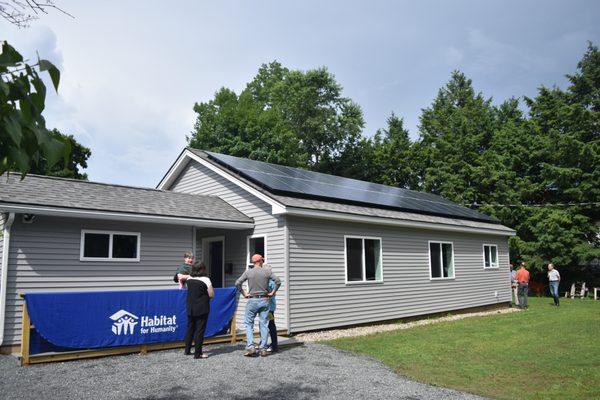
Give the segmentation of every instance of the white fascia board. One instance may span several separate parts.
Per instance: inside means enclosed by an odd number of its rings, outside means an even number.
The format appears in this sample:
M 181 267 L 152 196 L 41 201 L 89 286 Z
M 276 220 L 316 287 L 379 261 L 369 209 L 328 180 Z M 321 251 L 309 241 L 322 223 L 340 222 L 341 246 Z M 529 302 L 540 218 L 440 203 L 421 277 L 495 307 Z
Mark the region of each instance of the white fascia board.
M 389 218 L 368 216 L 320 210 L 303 209 L 287 207 L 285 214 L 290 215 L 330 220 L 354 222 L 374 224 L 380 225 L 395 226 L 424 229 L 443 231 L 447 231 L 485 234 L 503 236 L 515 236 L 516 232 L 512 230 L 504 230 L 489 228 L 482 228 L 435 223 L 395 219 Z
M 183 169 L 187 164 L 190 158 L 187 153 L 189 153 L 188 149 L 184 149 L 180 154 L 176 160 L 163 177 L 156 187 L 158 189 L 164 190 L 172 185 L 173 181 L 177 178 Z
M 7 212 L 24 213 L 52 216 L 56 216 L 80 218 L 86 218 L 106 220 L 136 222 L 156 223 L 199 227 L 233 229 L 250 229 L 254 227 L 253 222 L 245 222 L 225 221 L 198 219 L 179 217 L 163 216 L 102 211 L 61 208 L 55 207 L 35 206 L 11 204 L 1 204 L 0 209 Z
M 177 161 L 168 174 L 157 187 L 159 189 L 163 189 L 168 188 L 171 183 L 179 174 L 185 165 L 188 159 L 192 159 L 222 177 L 233 183 L 254 196 L 272 206 L 272 214 L 275 215 L 285 213 L 286 206 L 284 205 L 251 186 L 242 181 L 233 175 L 216 166 L 210 162 L 198 156 L 192 152 L 186 149 Z

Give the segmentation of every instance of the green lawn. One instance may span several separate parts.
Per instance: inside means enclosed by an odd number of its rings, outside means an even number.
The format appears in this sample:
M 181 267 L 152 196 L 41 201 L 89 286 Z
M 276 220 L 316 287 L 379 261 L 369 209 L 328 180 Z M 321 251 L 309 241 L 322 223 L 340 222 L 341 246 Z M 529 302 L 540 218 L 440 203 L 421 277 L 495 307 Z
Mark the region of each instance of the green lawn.
M 523 312 L 466 319 L 452 322 L 446 322 L 404 330 L 354 338 L 347 338 L 326 342 L 330 345 L 379 359 L 400 374 L 422 382 L 500 399 L 600 399 L 600 301 L 561 299 L 561 307 L 552 306 L 552 298 L 530 298 L 530 309 Z

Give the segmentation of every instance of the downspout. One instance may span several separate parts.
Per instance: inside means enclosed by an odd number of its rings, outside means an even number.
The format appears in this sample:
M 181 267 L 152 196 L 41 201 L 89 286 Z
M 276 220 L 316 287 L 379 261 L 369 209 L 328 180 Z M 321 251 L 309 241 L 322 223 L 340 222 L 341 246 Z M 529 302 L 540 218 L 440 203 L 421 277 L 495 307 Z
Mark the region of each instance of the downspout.
M 7 286 L 8 270 L 10 237 L 11 229 L 15 216 L 15 212 L 10 212 L 3 226 L 3 243 L 1 265 L 0 299 L 0 347 L 3 343 L 4 337 L 5 315 L 6 314 Z
M 284 271 L 286 290 L 286 298 L 285 296 L 286 304 L 286 316 L 287 334 L 289 335 L 292 333 L 290 324 L 291 320 L 290 315 L 290 289 L 291 287 L 289 279 L 290 273 L 290 263 L 289 240 L 289 227 L 288 229 L 289 217 L 284 215 L 285 220 L 284 229 L 284 250 L 285 258 L 284 267 Z

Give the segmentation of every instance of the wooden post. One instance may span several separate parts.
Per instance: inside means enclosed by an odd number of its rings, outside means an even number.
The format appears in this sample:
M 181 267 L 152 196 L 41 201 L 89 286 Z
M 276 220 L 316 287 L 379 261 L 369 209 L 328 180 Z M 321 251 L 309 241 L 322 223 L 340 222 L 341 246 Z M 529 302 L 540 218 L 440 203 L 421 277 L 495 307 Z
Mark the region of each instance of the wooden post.
M 30 331 L 31 327 L 29 315 L 28 315 L 26 302 L 27 301 L 23 300 L 22 319 L 22 327 L 21 350 L 21 365 L 25 366 L 29 365 L 30 337 Z
M 231 343 L 234 344 L 237 342 L 237 336 L 236 317 L 236 313 L 234 313 L 234 314 L 231 321 L 230 328 Z

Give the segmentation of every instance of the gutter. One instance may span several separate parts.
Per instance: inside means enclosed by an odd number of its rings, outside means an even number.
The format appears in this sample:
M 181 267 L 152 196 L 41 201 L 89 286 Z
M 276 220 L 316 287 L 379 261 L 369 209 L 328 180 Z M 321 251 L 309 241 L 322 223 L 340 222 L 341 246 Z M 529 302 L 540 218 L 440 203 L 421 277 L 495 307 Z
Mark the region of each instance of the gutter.
M 254 222 L 230 221 L 202 219 L 197 219 L 184 217 L 129 213 L 125 212 L 106 211 L 102 211 L 79 209 L 72 209 L 48 206 L 24 205 L 8 203 L 0 204 L 0 209 L 9 212 L 28 213 L 41 215 L 99 219 L 133 222 L 140 222 L 157 223 L 190 226 L 213 228 L 234 229 L 250 229 L 254 227 Z
M 6 308 L 7 296 L 7 286 L 8 270 L 10 237 L 11 229 L 15 216 L 15 212 L 8 213 L 8 218 L 5 222 L 3 228 L 3 247 L 1 263 L 0 301 L 0 346 L 3 345 Z

